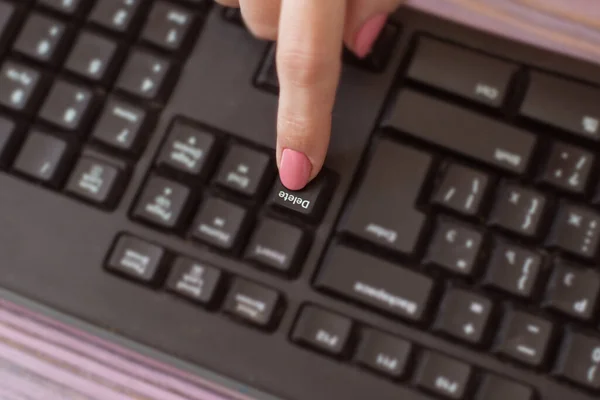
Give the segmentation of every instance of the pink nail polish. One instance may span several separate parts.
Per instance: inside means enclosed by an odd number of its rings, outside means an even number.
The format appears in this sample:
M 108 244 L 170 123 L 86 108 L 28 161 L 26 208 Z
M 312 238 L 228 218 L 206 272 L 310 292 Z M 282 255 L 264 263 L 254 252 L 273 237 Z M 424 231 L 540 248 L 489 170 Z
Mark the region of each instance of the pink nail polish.
M 370 52 L 373 46 L 380 34 L 387 20 L 388 15 L 384 14 L 374 16 L 370 19 L 361 27 L 356 36 L 354 48 L 355 48 L 355 53 L 361 58 L 366 57 Z
M 289 149 L 284 149 L 282 153 L 279 172 L 281 181 L 284 186 L 290 190 L 299 190 L 305 187 L 309 180 L 312 168 L 312 166 L 307 156 L 300 152 Z

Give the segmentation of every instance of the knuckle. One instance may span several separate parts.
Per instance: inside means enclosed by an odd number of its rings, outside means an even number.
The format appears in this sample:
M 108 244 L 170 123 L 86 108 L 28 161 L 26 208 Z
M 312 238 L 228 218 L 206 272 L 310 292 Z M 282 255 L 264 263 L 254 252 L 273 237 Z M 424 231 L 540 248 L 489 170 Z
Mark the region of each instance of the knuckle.
M 339 60 L 326 54 L 320 54 L 315 51 L 309 51 L 287 50 L 280 53 L 277 60 L 278 69 L 283 78 L 295 87 L 308 88 L 320 85 L 328 82 L 332 77 L 332 71 L 339 67 Z

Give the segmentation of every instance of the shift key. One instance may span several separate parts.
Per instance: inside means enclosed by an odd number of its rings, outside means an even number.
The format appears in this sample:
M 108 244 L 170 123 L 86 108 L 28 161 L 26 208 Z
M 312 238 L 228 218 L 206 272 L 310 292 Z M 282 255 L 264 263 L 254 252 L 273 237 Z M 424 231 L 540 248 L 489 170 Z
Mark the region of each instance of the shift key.
M 319 289 L 375 309 L 381 312 L 410 321 L 419 322 L 424 319 L 435 283 L 429 278 L 402 266 L 396 265 L 378 258 L 342 245 L 334 245 L 329 254 L 315 282 L 315 286 Z

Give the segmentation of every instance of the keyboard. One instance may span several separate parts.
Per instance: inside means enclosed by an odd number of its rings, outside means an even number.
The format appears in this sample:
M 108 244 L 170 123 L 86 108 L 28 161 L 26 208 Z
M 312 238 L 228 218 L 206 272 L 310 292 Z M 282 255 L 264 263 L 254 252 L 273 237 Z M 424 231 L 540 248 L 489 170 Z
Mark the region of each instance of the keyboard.
M 290 192 L 277 180 L 274 153 L 278 84 L 274 44 L 252 38 L 236 11 L 223 9 L 206 0 L 0 0 L 0 217 L 0 287 L 104 331 L 107 337 L 157 351 L 157 357 L 197 373 L 205 369 L 281 399 L 359 399 L 590 400 L 600 395 L 599 272 L 600 221 L 598 179 L 600 128 L 600 67 L 497 37 L 411 10 L 393 15 L 369 58 L 360 61 L 345 51 L 341 84 L 333 116 L 333 135 L 324 171 L 302 191 Z

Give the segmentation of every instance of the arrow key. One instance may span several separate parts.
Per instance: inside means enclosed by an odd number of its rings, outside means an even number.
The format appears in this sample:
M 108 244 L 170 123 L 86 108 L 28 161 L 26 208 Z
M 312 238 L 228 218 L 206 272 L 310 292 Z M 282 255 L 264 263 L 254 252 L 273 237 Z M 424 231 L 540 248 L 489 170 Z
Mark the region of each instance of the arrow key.
M 169 86 L 166 83 L 171 67 L 170 63 L 164 59 L 149 52 L 137 49 L 133 51 L 130 56 L 117 83 L 117 88 L 131 95 L 148 100 L 156 100 L 165 95 L 164 88 Z

